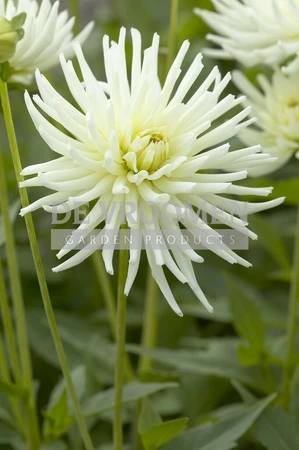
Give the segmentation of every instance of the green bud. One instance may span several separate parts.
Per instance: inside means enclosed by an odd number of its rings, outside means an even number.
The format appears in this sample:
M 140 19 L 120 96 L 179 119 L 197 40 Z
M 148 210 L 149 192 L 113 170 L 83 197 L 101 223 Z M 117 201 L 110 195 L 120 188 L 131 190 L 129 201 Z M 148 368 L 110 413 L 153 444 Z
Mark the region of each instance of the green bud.
M 17 44 L 19 40 L 19 36 L 13 25 L 3 17 L 0 17 L 0 63 L 8 61 L 12 58 L 15 52 Z

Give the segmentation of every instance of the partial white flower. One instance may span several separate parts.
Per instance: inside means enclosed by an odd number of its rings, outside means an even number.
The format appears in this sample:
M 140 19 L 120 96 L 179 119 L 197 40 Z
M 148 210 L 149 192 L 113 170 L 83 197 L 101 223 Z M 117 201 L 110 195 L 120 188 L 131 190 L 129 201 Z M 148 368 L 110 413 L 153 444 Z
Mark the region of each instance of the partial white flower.
M 195 12 L 214 30 L 221 36 L 210 34 L 207 37 L 210 41 L 219 45 L 223 49 L 207 49 L 206 53 L 216 58 L 231 59 L 236 59 L 246 66 L 251 67 L 259 64 L 278 65 L 288 63 L 283 69 L 286 73 L 292 73 L 299 70 L 299 0 L 212 0 L 215 8 L 216 12 L 209 11 L 196 8 Z
M 245 106 L 252 105 L 252 116 L 257 118 L 257 122 L 251 127 L 241 131 L 239 137 L 245 145 L 251 145 L 256 142 L 260 142 L 264 151 L 277 159 L 273 162 L 269 162 L 269 165 L 255 169 L 253 175 L 263 175 L 271 172 L 281 167 L 295 154 L 299 159 L 299 77 L 297 73 L 290 76 L 286 76 L 278 69 L 274 74 L 270 82 L 264 74 L 258 75 L 257 79 L 260 90 L 256 87 L 247 79 L 243 73 L 236 71 L 233 75 L 233 79 L 238 88 L 248 97 L 244 101 Z
M 26 13 L 26 20 L 22 27 L 24 31 L 24 36 L 17 45 L 15 54 L 9 61 L 12 71 L 10 82 L 22 83 L 23 84 L 31 84 L 36 67 L 43 71 L 50 69 L 58 63 L 60 53 L 63 52 L 70 58 L 74 55 L 72 44 L 75 41 L 82 43 L 87 39 L 93 27 L 93 23 L 90 23 L 75 39 L 72 31 L 75 19 L 70 19 L 67 11 L 59 12 L 59 0 L 52 5 L 50 0 L 42 0 L 40 5 L 38 0 L 0 0 L 0 15 L 10 21 L 15 17 L 22 13 Z
M 229 197 L 249 194 L 267 197 L 272 188 L 251 188 L 239 186 L 233 182 L 247 178 L 247 170 L 269 163 L 269 157 L 261 153 L 259 145 L 231 152 L 227 141 L 255 121 L 247 118 L 250 113 L 250 108 L 237 112 L 232 118 L 217 125 L 212 124 L 243 101 L 231 95 L 219 100 L 230 79 L 230 74 L 222 79 L 218 69 L 214 68 L 206 79 L 186 101 L 188 94 L 203 69 L 202 56 L 198 55 L 180 81 L 181 67 L 190 43 L 184 42 L 170 70 L 163 86 L 159 83 L 158 68 L 159 36 L 155 33 L 151 47 L 145 50 L 143 59 L 141 36 L 137 30 L 132 30 L 133 60 L 129 82 L 125 50 L 125 29 L 121 29 L 118 43 L 110 43 L 107 35 L 103 40 L 104 56 L 109 95 L 103 88 L 103 84 L 98 82 L 85 60 L 80 45 L 74 45 L 84 80 L 82 86 L 71 63 L 61 56 L 61 64 L 67 83 L 76 103 L 77 108 L 65 100 L 37 70 L 36 78 L 40 93 L 32 98 L 26 92 L 25 99 L 30 114 L 41 136 L 54 152 L 60 155 L 58 159 L 28 167 L 21 172 L 24 176 L 38 174 L 20 186 L 44 186 L 56 192 L 38 200 L 29 207 L 22 210 L 22 215 L 42 207 L 48 212 L 72 210 L 79 204 L 99 200 L 78 230 L 85 236 L 102 223 L 105 231 L 118 230 L 125 221 L 130 230 L 148 230 L 157 235 L 167 229 L 177 233 L 181 233 L 180 222 L 175 205 L 186 209 L 188 204 L 202 210 L 254 240 L 257 236 L 247 228 L 247 221 L 232 217 L 229 211 L 245 211 L 249 214 L 279 205 L 284 199 L 248 204 Z M 166 279 L 163 269 L 164 265 L 183 283 L 188 283 L 195 294 L 208 309 L 212 309 L 197 282 L 191 262 L 204 261 L 191 247 L 171 251 L 153 247 L 149 243 L 146 252 L 153 276 L 170 305 L 177 314 L 182 315 Z M 141 250 L 130 247 L 130 267 L 124 293 L 128 294 L 138 272 Z M 198 231 L 219 238 L 219 234 L 200 217 L 195 221 L 184 217 L 183 226 L 192 233 Z M 53 270 L 59 272 L 79 264 L 95 251 L 94 245 L 81 250 Z M 225 245 L 210 249 L 231 264 L 238 263 L 246 267 L 251 265 Z M 113 250 L 103 245 L 102 255 L 108 272 L 113 273 Z M 134 212 L 127 210 L 124 218 L 116 204 L 125 203 L 136 205 Z M 64 257 L 73 248 L 68 245 L 58 253 L 58 258 Z M 111 219 L 107 223 L 103 203 Z M 168 214 L 154 215 L 164 209 Z M 53 125 L 52 119 L 61 126 Z

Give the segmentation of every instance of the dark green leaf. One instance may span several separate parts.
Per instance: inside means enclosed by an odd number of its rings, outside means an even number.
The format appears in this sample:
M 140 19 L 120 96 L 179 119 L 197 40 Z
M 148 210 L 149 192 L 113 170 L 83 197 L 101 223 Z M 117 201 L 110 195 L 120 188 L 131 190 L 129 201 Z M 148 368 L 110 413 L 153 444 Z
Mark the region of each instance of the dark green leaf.
M 184 372 L 215 376 L 229 379 L 236 379 L 245 384 L 254 388 L 263 393 L 267 392 L 268 387 L 259 368 L 247 368 L 241 367 L 238 358 L 237 353 L 240 343 L 240 339 L 226 339 L 223 338 L 219 339 L 205 340 L 203 339 L 199 340 L 201 347 L 197 349 L 188 350 L 184 349 L 172 350 L 159 348 L 155 349 L 143 349 L 136 345 L 128 345 L 127 348 L 129 352 L 140 354 L 145 354 L 161 364 Z
M 135 382 L 125 385 L 123 397 L 123 404 L 133 402 L 165 389 L 175 388 L 179 385 L 175 383 L 142 383 Z M 112 388 L 94 395 L 83 402 L 83 409 L 85 416 L 91 416 L 98 415 L 103 412 L 107 411 L 113 408 L 114 402 L 114 389 Z
M 239 335 L 245 337 L 249 342 L 252 348 L 258 352 L 262 351 L 264 347 L 264 337 L 265 331 L 259 308 L 252 300 L 247 297 L 242 289 L 230 278 L 228 282 L 229 288 L 229 295 L 234 326 Z
M 295 419 L 286 413 L 280 406 L 277 405 L 273 408 L 268 408 L 261 416 L 258 420 L 255 427 L 254 432 L 255 437 L 269 450 L 294 450 L 298 448 L 299 440 L 299 431 L 298 424 Z
M 208 423 L 190 430 L 184 433 L 175 440 L 163 447 L 163 450 L 230 450 L 236 446 L 236 441 L 246 433 L 265 409 L 274 399 L 276 395 L 272 395 L 250 406 L 244 406 L 242 413 L 238 410 L 234 417 L 232 414 L 229 418 L 215 423 Z

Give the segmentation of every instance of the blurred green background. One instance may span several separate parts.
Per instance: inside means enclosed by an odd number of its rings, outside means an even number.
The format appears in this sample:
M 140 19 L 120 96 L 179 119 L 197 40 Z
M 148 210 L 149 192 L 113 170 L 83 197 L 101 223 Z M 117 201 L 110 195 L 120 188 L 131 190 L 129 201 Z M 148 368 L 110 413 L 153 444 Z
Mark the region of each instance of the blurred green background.
M 157 351 L 155 356 L 157 372 L 144 375 L 144 380 L 157 381 L 180 380 L 180 388 L 167 389 L 151 397 L 152 403 L 164 418 L 188 417 L 191 426 L 206 422 L 207 418 L 220 419 L 238 416 L 235 403 L 241 403 L 240 396 L 231 381 L 235 380 L 245 385 L 258 397 L 278 390 L 285 349 L 285 336 L 296 209 L 299 202 L 298 162 L 292 161 L 283 169 L 268 179 L 248 180 L 248 184 L 276 186 L 275 196 L 288 195 L 286 205 L 271 211 L 251 218 L 251 229 L 259 235 L 258 241 L 252 242 L 244 257 L 254 264 L 250 270 L 232 266 L 208 252 L 204 252 L 205 264 L 194 266 L 200 285 L 215 308 L 215 315 L 209 315 L 195 298 L 191 290 L 169 277 L 171 287 L 185 315 L 183 319 L 176 317 L 161 296 L 159 304 L 159 346 L 170 350 L 164 354 Z M 51 216 L 42 210 L 33 214 L 51 296 L 71 367 L 76 370 L 77 380 L 82 390 L 81 396 L 86 399 L 113 385 L 114 351 L 101 287 L 98 282 L 90 259 L 69 271 L 54 275 L 50 269 L 57 264 L 55 253 L 50 248 Z M 5 151 L 12 209 L 15 219 L 15 227 L 33 358 L 35 378 L 37 382 L 39 410 L 45 410 L 53 389 L 62 376 L 44 313 L 23 218 L 16 216 L 20 205 L 2 120 L 0 128 L 1 146 Z M 149 46 L 154 32 L 160 33 L 162 46 L 167 47 L 170 0 L 111 0 L 103 1 L 81 0 L 81 24 L 95 19 L 96 26 L 91 37 L 84 47 L 87 60 L 99 79 L 104 79 L 101 39 L 106 32 L 116 41 L 120 26 L 137 28 L 142 31 L 144 46 Z M 53 155 L 36 132 L 24 104 L 22 91 L 14 91 L 11 95 L 23 166 L 51 159 Z M 178 44 L 188 38 L 192 45 L 185 64 L 189 63 L 207 44 L 204 38 L 209 29 L 191 10 L 197 6 L 211 8 L 211 1 L 181 0 L 178 34 Z M 147 264 L 144 258 L 128 303 L 128 343 L 140 344 Z M 105 445 L 111 442 L 112 415 L 110 411 L 103 413 L 95 422 L 91 432 L 97 448 L 106 449 Z M 253 433 L 247 433 L 249 426 L 236 439 L 240 438 L 237 448 L 245 450 L 271 448 L 261 444 L 263 440 Z M 55 444 L 53 450 L 67 449 L 76 450 L 82 449 L 74 426 L 68 432 L 69 445 Z M 57 90 L 63 94 L 68 95 L 61 71 L 59 67 L 47 75 Z M 291 406 L 292 420 L 299 421 L 299 394 L 295 379 Z M 233 62 L 217 62 L 223 75 L 235 67 Z M 128 407 L 126 418 L 127 439 L 130 435 L 129 423 L 133 415 L 133 407 Z M 205 75 L 217 63 L 205 57 Z M 2 237 L 4 232 L 0 227 L 1 255 L 5 261 L 6 256 Z M 42 191 L 35 189 L 29 192 L 32 201 L 40 196 Z M 161 75 L 165 62 L 165 54 L 161 51 Z M 258 341 L 255 348 L 250 339 L 252 333 Z M 215 447 L 203 447 L 211 450 L 220 450 L 216 441 Z M 166 449 L 183 450 L 174 444 Z M 0 435 L 0 449 L 11 448 L 2 443 Z M 57 432 L 52 430 L 54 438 L 61 438 Z M 1 408 L 5 409 L 6 401 L 2 398 Z M 247 73 L 253 78 L 257 70 Z M 128 55 L 132 51 L 128 39 Z M 116 276 L 111 280 L 116 288 Z M 229 89 L 237 94 L 232 84 Z M 137 356 L 133 354 L 132 361 L 136 362 Z

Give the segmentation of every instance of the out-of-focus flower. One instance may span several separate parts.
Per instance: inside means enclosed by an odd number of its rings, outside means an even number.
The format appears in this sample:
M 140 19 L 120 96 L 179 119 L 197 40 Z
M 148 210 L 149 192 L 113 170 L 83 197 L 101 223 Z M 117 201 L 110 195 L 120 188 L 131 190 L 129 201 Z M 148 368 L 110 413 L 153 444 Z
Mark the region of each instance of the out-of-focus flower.
M 216 12 L 209 11 L 196 8 L 195 12 L 213 29 L 220 35 L 209 34 L 207 38 L 221 47 L 221 49 L 207 49 L 206 53 L 216 58 L 236 59 L 249 68 L 259 64 L 278 65 L 288 63 L 282 70 L 286 73 L 291 73 L 299 70 L 299 5 L 298 0 L 212 0 L 215 8 Z
M 222 196 L 254 195 L 267 196 L 272 188 L 250 188 L 233 184 L 246 178 L 247 171 L 268 163 L 270 158 L 261 152 L 258 145 L 230 152 L 227 141 L 252 123 L 254 119 L 247 120 L 251 108 L 243 110 L 221 124 L 214 125 L 215 121 L 240 104 L 242 100 L 229 95 L 219 100 L 230 79 L 230 74 L 222 79 L 218 69 L 214 69 L 189 99 L 185 99 L 203 69 L 201 54 L 197 56 L 180 82 L 181 66 L 190 44 L 184 41 L 162 87 L 158 77 L 159 36 L 155 34 L 151 47 L 145 50 L 143 60 L 141 36 L 137 30 L 132 30 L 133 59 L 129 83 L 125 49 L 125 30 L 121 29 L 118 43 L 110 44 L 108 36 L 104 36 L 103 43 L 107 85 L 99 83 L 91 71 L 78 44 L 75 48 L 84 80 L 81 84 L 70 61 L 61 56 L 61 65 L 69 88 L 78 106 L 74 107 L 64 99 L 38 71 L 36 77 L 40 93 L 31 99 L 27 92 L 25 98 L 29 112 L 40 134 L 53 151 L 61 155 L 58 159 L 28 167 L 22 171 L 23 176 L 38 175 L 23 182 L 21 186 L 44 186 L 56 192 L 40 199 L 21 211 L 22 215 L 42 207 L 48 212 L 72 210 L 81 204 L 98 200 L 76 232 L 86 236 L 100 224 L 104 225 L 103 231 L 118 230 L 125 222 L 132 233 L 137 230 L 146 230 L 157 236 L 167 230 L 181 234 L 180 221 L 191 234 L 200 230 L 203 236 L 211 236 L 219 240 L 220 235 L 200 216 L 194 220 L 184 213 L 197 208 L 253 239 L 257 236 L 247 228 L 247 221 L 231 216 L 230 211 L 243 209 L 249 214 L 279 205 L 283 199 L 250 204 Z M 175 312 L 182 315 L 169 286 L 163 270 L 164 265 L 183 283 L 188 283 L 201 302 L 211 311 L 212 309 L 197 282 L 191 262 L 204 261 L 190 246 L 174 249 L 156 247 L 149 242 L 146 248 L 147 257 L 154 277 L 165 297 Z M 125 292 L 129 293 L 139 267 L 141 249 L 131 247 L 129 269 Z M 232 264 L 237 263 L 250 267 L 249 263 L 224 244 L 211 247 L 212 251 Z M 59 272 L 79 264 L 95 251 L 95 246 L 87 246 L 53 270 Z M 114 249 L 103 244 L 102 253 L 107 271 L 112 274 Z M 76 247 L 67 245 L 59 252 L 58 257 L 63 257 Z M 123 217 L 118 206 L 126 203 L 136 208 L 127 208 Z M 178 216 L 176 205 L 182 208 L 183 221 Z M 52 120 L 61 125 L 54 127 Z M 204 239 L 203 246 L 209 247 Z
M 59 62 L 59 56 L 62 51 L 70 57 L 74 56 L 72 44 L 75 41 L 82 43 L 87 39 L 93 27 L 93 23 L 90 23 L 75 39 L 72 30 L 74 23 L 74 18 L 69 19 L 68 12 L 64 11 L 59 13 L 59 2 L 57 1 L 52 5 L 50 0 L 42 0 L 41 4 L 36 0 L 8 0 L 5 7 L 6 0 L 0 0 L 0 15 L 9 21 L 13 21 L 13 19 L 23 13 L 26 13 L 26 18 L 22 27 L 24 31 L 24 36 L 17 44 L 15 51 L 9 61 L 11 72 L 9 82 L 28 84 L 32 82 L 34 71 L 38 68 L 44 71 L 53 67 Z
M 234 73 L 233 78 L 235 83 L 238 87 L 247 97 L 244 101 L 245 106 L 252 105 L 252 116 L 257 118 L 257 122 L 254 126 L 242 131 L 238 136 L 246 145 L 250 145 L 255 142 L 260 142 L 262 146 L 263 151 L 278 159 L 268 164 L 255 170 L 253 175 L 261 175 L 272 172 L 285 164 L 299 149 L 299 77 L 297 73 L 290 76 L 286 76 L 278 69 L 274 74 L 270 82 L 265 75 L 259 75 L 257 79 L 260 89 L 256 87 L 246 78 L 244 74 L 238 71 Z M 295 155 L 299 158 L 299 152 Z

